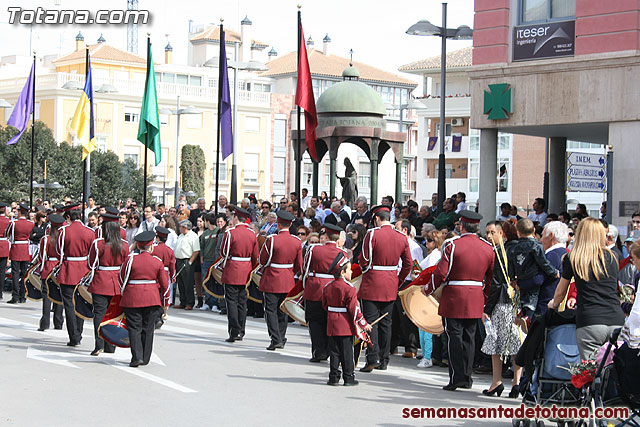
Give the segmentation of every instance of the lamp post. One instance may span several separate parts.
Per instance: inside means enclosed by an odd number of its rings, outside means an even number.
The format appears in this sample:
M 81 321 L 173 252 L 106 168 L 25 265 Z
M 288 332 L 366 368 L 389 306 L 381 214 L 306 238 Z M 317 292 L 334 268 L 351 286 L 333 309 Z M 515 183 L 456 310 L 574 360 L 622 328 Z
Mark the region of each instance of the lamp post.
M 446 134 L 445 113 L 446 81 L 446 41 L 448 38 L 456 40 L 471 40 L 473 35 L 473 30 L 469 27 L 464 25 L 460 26 L 456 29 L 446 28 L 447 16 L 447 3 L 442 3 L 442 27 L 435 26 L 426 20 L 422 20 L 411 26 L 406 32 L 408 35 L 432 36 L 437 36 L 441 38 L 441 70 L 440 113 L 440 146 L 438 177 L 438 210 L 442 212 L 446 191 L 445 164 L 445 138 Z
M 47 183 L 46 180 L 46 176 L 45 174 L 44 183 L 40 184 L 35 181 L 33 181 L 33 187 L 38 188 L 43 188 L 43 201 L 46 200 L 46 191 L 48 188 L 51 189 L 61 189 L 65 187 L 57 182 L 58 181 L 51 183 Z
M 399 128 L 400 132 L 404 132 L 403 128 L 404 124 L 403 119 L 403 114 L 405 110 L 423 110 L 427 108 L 422 102 L 416 99 L 412 99 L 406 104 L 402 104 L 398 106 L 390 103 L 385 103 L 386 108 L 389 110 L 400 110 Z M 403 156 L 403 152 L 401 152 L 396 166 L 396 181 L 395 196 L 397 201 L 401 202 L 403 190 L 402 185 L 402 168 L 404 160 Z M 409 134 L 407 129 L 407 138 L 406 143 L 409 143 Z
M 163 108 L 159 110 L 159 114 L 175 115 L 177 116 L 176 129 L 176 137 L 175 160 L 175 171 L 174 194 L 174 204 L 177 209 L 180 192 L 179 187 L 179 142 L 181 115 L 186 114 L 201 114 L 202 112 L 198 109 L 191 106 L 181 109 L 180 106 L 180 97 L 178 94 L 176 102 L 176 109 L 172 110 L 167 108 Z
M 232 143 L 233 147 L 232 154 L 231 184 L 230 195 L 230 203 L 237 204 L 238 197 L 237 166 L 237 128 L 235 127 L 237 122 L 237 104 L 238 82 L 238 70 L 249 71 L 266 71 L 268 68 L 262 63 L 255 60 L 251 60 L 247 62 L 242 62 L 238 61 L 239 42 L 234 42 L 234 61 L 227 61 L 227 67 L 233 69 L 233 98 L 232 121 L 234 129 L 232 133 L 233 138 Z M 204 64 L 205 67 L 219 67 L 219 57 L 214 57 L 207 60 Z M 216 199 L 215 203 L 219 202 Z

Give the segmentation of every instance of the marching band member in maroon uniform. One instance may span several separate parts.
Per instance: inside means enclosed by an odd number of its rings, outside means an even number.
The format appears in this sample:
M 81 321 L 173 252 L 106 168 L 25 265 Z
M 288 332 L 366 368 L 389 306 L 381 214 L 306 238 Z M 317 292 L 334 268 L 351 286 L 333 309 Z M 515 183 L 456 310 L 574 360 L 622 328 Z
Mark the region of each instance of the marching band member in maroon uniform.
M 358 296 L 362 301 L 362 309 L 365 319 L 370 323 L 387 313 L 373 328 L 371 335 L 373 346 L 367 349 L 367 364 L 359 371 L 364 372 L 370 372 L 374 369 L 386 370 L 390 355 L 392 314 L 399 287 L 405 277 L 410 273 L 412 260 L 409 246 L 406 236 L 394 228 L 390 222 L 390 206 L 381 205 L 371 208 L 372 218 L 375 228 L 369 230 L 365 236 L 359 262 L 363 270 L 362 281 Z M 398 273 L 398 264 L 402 259 L 402 268 Z
M 286 297 L 287 293 L 295 286 L 294 274 L 302 270 L 302 250 L 300 238 L 290 235 L 289 229 L 294 219 L 293 215 L 285 211 L 278 211 L 278 234 L 272 235 L 268 237 L 260 252 L 260 264 L 265 267 L 260 282 L 260 289 L 264 294 L 263 302 L 266 322 L 271 343 L 266 349 L 271 351 L 283 348 L 286 342 L 287 314 L 280 310 L 280 306 Z
M 136 245 L 140 252 L 130 254 L 126 263 L 122 268 L 119 276 L 122 290 L 122 298 L 120 304 L 126 315 L 132 358 L 129 366 L 134 367 L 148 364 L 152 353 L 154 332 L 156 319 L 159 314 L 158 308 L 164 306 L 166 301 L 160 296 L 166 294 L 168 289 L 168 277 L 164 269 L 164 265 L 161 259 L 151 254 L 152 245 L 155 238 L 155 232 L 147 231 L 135 236 Z
M 224 286 L 225 299 L 227 307 L 228 327 L 229 336 L 226 340 L 227 342 L 242 341 L 245 331 L 247 300 L 246 285 L 252 271 L 258 264 L 258 250 L 257 237 L 254 231 L 244 222 L 250 215 L 247 210 L 240 208 L 235 208 L 230 221 L 232 227 L 225 232 L 221 244 L 221 254 L 224 258 L 224 268 L 221 279 Z
M 48 232 L 40 241 L 39 255 L 40 267 L 40 276 L 44 287 L 44 282 L 59 261 L 58 255 L 56 251 L 56 245 L 59 228 L 66 222 L 63 215 L 53 214 L 48 216 L 49 223 Z M 39 331 L 43 331 L 50 328 L 50 313 L 52 303 L 47 296 L 47 292 L 42 289 L 43 301 L 42 315 L 39 326 Z M 57 304 L 53 304 L 54 319 L 54 329 L 61 329 L 64 321 L 62 305 Z
M 78 208 L 79 204 L 65 206 L 65 217 L 69 223 L 59 230 L 56 249 L 60 262 L 61 267 L 57 279 L 61 289 L 69 339 L 68 346 L 77 346 L 81 342 L 84 323 L 83 319 L 77 316 L 74 311 L 73 296 L 75 287 L 89 271 L 89 266 L 87 262 L 89 250 L 94 240 L 94 232 L 80 221 L 81 212 Z
M 0 300 L 2 296 L 5 279 L 7 263 L 10 251 L 10 244 L 6 231 L 12 221 L 6 216 L 6 210 L 7 204 L 3 202 L 0 202 Z
M 494 253 L 491 245 L 476 235 L 482 216 L 472 211 L 464 210 L 460 212 L 462 235 L 448 240 L 443 245 L 442 256 L 433 274 L 431 283 L 424 287 L 423 291 L 427 296 L 440 286 L 444 286 L 440 301 L 438 314 L 442 317 L 448 339 L 449 363 L 449 383 L 442 389 L 452 391 L 459 387 L 464 388 L 471 388 L 473 382 L 471 377 L 474 354 L 474 344 L 477 321 L 482 317 L 485 299 L 489 292 L 493 275 Z
M 322 291 L 322 306 L 328 312 L 326 332 L 329 338 L 330 369 L 328 385 L 337 386 L 341 377 L 340 364 L 343 370 L 342 375 L 345 386 L 354 386 L 359 384 L 354 375 L 354 355 L 353 351 L 354 335 L 356 335 L 356 324 L 369 333 L 372 329 L 365 319 L 360 309 L 355 288 L 344 280 L 351 280 L 351 271 L 349 259 L 345 253 L 339 252 L 326 271 L 334 276 L 334 280 L 325 285 Z
M 11 222 L 6 232 L 9 237 L 11 246 L 9 256 L 11 260 L 12 282 L 13 282 L 12 299 L 6 302 L 12 304 L 26 302 L 24 282 L 28 268 L 29 263 L 31 262 L 32 258 L 29 252 L 29 237 L 35 225 L 32 221 L 28 220 L 29 207 L 23 204 L 19 204 L 19 216 L 17 220 Z
M 113 207 L 106 207 L 105 209 L 105 213 L 110 215 L 115 216 L 118 218 L 118 224 L 119 222 L 119 210 Z M 102 227 L 98 227 L 95 231 L 95 237 L 98 238 L 104 237 L 102 235 Z M 120 231 L 120 235 L 123 240 L 127 240 L 126 234 L 126 230 L 120 226 L 119 225 Z M 104 223 L 105 214 L 100 214 L 100 218 Z
M 103 340 L 98 333 L 98 329 L 110 304 L 112 297 L 120 294 L 119 275 L 122 264 L 126 261 L 129 254 L 128 242 L 120 237 L 119 216 L 108 214 L 102 215 L 103 222 L 100 228 L 102 237 L 95 239 L 90 249 L 88 262 L 91 269 L 93 277 L 88 290 L 92 295 L 95 346 L 90 355 L 97 356 L 102 352 L 111 353 L 115 352 L 115 346 Z
M 168 236 L 170 233 L 169 229 L 157 225 L 155 229 L 156 236 L 156 240 L 151 253 L 163 261 L 164 269 L 168 276 L 168 281 L 169 287 L 176 281 L 175 259 L 175 255 L 173 250 L 166 243 Z M 164 323 L 163 317 L 165 313 L 163 307 L 159 311 L 160 316 L 156 321 L 156 329 L 159 329 Z M 164 303 L 165 308 L 169 306 L 169 291 L 166 295 L 160 296 L 168 300 Z
M 343 252 L 346 256 L 346 251 L 337 247 L 337 241 L 340 237 L 340 233 L 343 229 L 335 225 L 325 223 L 324 230 L 320 237 L 321 244 L 311 245 L 308 249 L 303 262 L 303 284 L 304 290 L 303 297 L 305 301 L 305 319 L 307 323 L 311 340 L 312 354 L 310 362 L 317 363 L 328 358 L 327 317 L 327 313 L 322 306 L 322 291 L 325 285 L 334 279 L 333 275 L 326 273 L 339 252 Z

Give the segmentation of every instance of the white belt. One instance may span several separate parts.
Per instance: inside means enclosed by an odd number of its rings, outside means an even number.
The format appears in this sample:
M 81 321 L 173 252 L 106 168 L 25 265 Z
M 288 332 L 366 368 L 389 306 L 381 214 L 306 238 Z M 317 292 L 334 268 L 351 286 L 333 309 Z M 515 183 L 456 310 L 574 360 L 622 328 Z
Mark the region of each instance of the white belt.
M 329 279 L 335 279 L 335 277 L 333 275 L 320 273 L 309 273 L 309 276 L 318 278 Z
M 335 312 L 340 313 L 345 312 L 346 314 L 347 310 L 345 307 L 335 307 L 329 306 L 328 309 L 329 312 Z
M 397 271 L 398 268 L 396 264 L 396 266 L 378 266 L 374 265 L 373 267 L 372 265 L 372 270 L 389 271 Z
M 86 256 L 82 256 L 84 257 L 65 257 L 65 260 L 68 261 L 85 261 L 89 258 Z
M 292 268 L 295 266 L 292 264 L 278 264 L 272 263 L 267 266 L 270 267 L 280 269 L 285 269 Z
M 166 271 L 169 271 L 169 268 L 168 267 L 164 267 L 165 272 Z
M 8 238 L 4 237 L 2 237 L 1 236 L 0 241 L 8 241 Z
M 119 266 L 98 266 L 98 270 L 105 271 L 118 271 L 122 268 Z
M 249 257 L 231 257 L 230 259 L 234 261 L 244 262 L 251 261 L 251 258 Z
M 25 241 L 14 241 L 13 244 L 29 244 L 29 241 L 27 240 Z
M 130 280 L 129 279 L 128 284 L 137 285 L 154 284 L 158 283 L 154 280 Z
M 55 262 L 59 261 L 58 258 L 53 257 L 49 257 L 45 260 L 48 261 Z
M 458 286 L 483 286 L 483 282 L 478 281 L 464 280 L 459 281 L 455 280 L 451 280 L 453 281 L 449 281 L 445 284 L 449 285 Z

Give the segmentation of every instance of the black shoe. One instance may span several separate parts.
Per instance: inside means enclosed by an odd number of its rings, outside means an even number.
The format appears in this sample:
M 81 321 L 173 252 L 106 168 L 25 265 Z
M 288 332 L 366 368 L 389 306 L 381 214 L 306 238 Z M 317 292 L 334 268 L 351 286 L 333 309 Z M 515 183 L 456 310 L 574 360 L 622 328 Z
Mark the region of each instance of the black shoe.
M 442 387 L 443 390 L 448 391 L 455 391 L 458 387 L 457 385 L 453 384 L 450 383 Z
M 376 370 L 381 370 L 383 371 L 387 370 L 388 363 L 380 363 L 379 366 L 375 367 Z
M 62 330 L 62 326 L 54 326 L 54 329 L 57 330 Z
M 38 331 L 44 331 L 49 328 L 40 327 L 39 326 Z
M 155 329 L 157 330 L 161 328 L 163 326 L 164 322 L 163 320 L 158 320 L 155 324 Z
M 333 381 L 329 380 L 326 384 L 332 386 L 338 386 L 340 385 L 339 381 Z
M 203 305 L 203 297 L 198 297 L 198 301 L 197 304 L 194 308 L 198 309 L 202 307 Z
M 344 382 L 344 386 L 357 386 L 359 383 L 359 381 L 355 380 L 353 380 L 348 382 L 346 381 Z
M 90 352 L 91 356 L 97 356 L 105 350 L 101 348 L 96 348 L 98 349 L 94 349 L 91 353 Z
M 230 337 L 226 339 L 225 338 L 225 342 L 233 343 L 233 342 L 237 341 L 241 341 L 242 339 L 241 337 L 237 336 L 235 337 Z
M 66 344 L 67 346 L 74 347 L 80 345 L 80 342 L 70 341 Z
M 19 300 L 12 299 L 6 302 L 9 304 L 16 304 L 20 301 Z
M 131 367 L 136 368 L 144 363 L 140 360 L 132 360 L 129 365 Z
M 380 366 L 380 362 L 379 364 L 378 362 L 373 364 L 368 364 L 359 370 L 361 372 L 372 372 L 372 371 Z
M 497 386 L 492 390 L 486 389 L 482 391 L 482 394 L 486 396 L 492 396 L 497 395 L 499 398 L 504 390 L 504 386 L 501 382 L 501 384 Z
M 222 315 L 226 315 L 227 313 L 227 309 L 225 308 L 223 308 L 221 309 L 219 314 Z
M 21 298 L 19 301 L 19 303 L 26 303 L 27 299 L 26 301 L 26 298 Z
M 272 342 L 266 349 L 270 351 L 273 351 L 277 349 L 282 349 L 284 348 L 284 344 L 280 343 L 274 343 Z
M 508 397 L 511 398 L 518 398 L 520 393 L 520 388 L 518 384 L 514 385 L 513 385 L 511 390 L 509 393 Z
M 315 357 L 313 357 L 309 359 L 309 362 L 314 363 L 319 363 L 323 361 L 323 359 Z

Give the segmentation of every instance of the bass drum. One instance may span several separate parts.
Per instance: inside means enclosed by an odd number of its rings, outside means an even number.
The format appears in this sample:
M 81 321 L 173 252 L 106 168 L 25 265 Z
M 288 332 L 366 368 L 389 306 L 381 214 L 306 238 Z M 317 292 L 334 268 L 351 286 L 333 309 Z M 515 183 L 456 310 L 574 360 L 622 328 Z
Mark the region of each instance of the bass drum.
M 89 320 L 93 319 L 93 313 L 92 296 L 88 289 L 92 279 L 91 272 L 85 276 L 75 288 L 74 292 L 73 301 L 75 314 L 79 317 L 85 320 Z
M 211 265 L 203 282 L 203 288 L 206 293 L 214 297 L 220 299 L 224 298 L 224 289 L 221 283 L 222 271 L 223 271 L 222 266 L 224 260 L 221 256 Z
M 130 343 L 127 325 L 126 318 L 120 305 L 121 296 L 114 296 L 111 301 L 103 319 L 98 329 L 99 335 L 106 341 L 115 346 L 126 348 L 130 347 Z
M 39 272 L 40 268 L 40 262 L 36 262 L 29 266 L 26 277 L 24 282 L 25 290 L 25 295 L 27 299 L 34 301 L 38 301 L 42 300 L 43 296 L 42 289 L 42 283 Z
M 48 298 L 54 303 L 59 305 L 63 305 L 61 291 L 60 286 L 57 280 L 57 276 L 60 270 L 60 266 L 56 266 L 52 271 L 45 281 L 45 288 Z
M 421 292 L 422 286 L 410 286 L 399 293 L 403 309 L 409 318 L 416 326 L 425 331 L 432 334 L 438 335 L 444 332 L 441 316 L 438 314 L 439 300 L 442 290 L 441 286 L 433 294 L 427 297 Z

